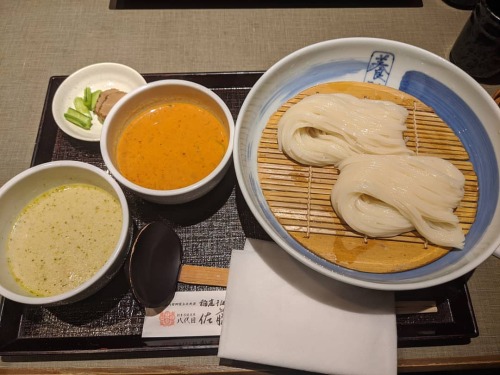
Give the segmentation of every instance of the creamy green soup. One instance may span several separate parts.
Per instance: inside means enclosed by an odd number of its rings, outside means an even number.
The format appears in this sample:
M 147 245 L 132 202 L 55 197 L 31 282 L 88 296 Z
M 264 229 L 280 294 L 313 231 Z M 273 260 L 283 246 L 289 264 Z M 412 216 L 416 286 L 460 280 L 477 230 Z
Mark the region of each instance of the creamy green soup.
M 10 269 L 17 282 L 32 294 L 39 296 L 52 296 L 73 289 L 93 276 L 106 262 L 116 245 L 121 231 L 122 221 L 122 214 L 120 202 L 108 192 L 95 186 L 83 184 L 68 184 L 47 191 L 25 206 L 18 217 L 8 237 L 7 255 Z

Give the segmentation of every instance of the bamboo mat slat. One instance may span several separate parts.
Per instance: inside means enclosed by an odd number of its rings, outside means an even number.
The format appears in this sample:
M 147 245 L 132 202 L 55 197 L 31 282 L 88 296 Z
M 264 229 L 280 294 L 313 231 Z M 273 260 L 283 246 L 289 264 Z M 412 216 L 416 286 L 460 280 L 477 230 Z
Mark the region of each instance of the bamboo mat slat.
M 461 170 L 465 177 L 465 195 L 455 212 L 465 234 L 469 230 L 476 216 L 479 192 L 477 178 L 467 152 L 453 130 L 429 107 L 415 98 L 395 89 L 371 84 L 350 82 L 338 82 L 319 85 L 306 90 L 290 100 L 271 116 L 262 134 L 258 150 L 258 170 L 261 188 L 273 214 L 288 233 L 298 242 L 315 254 L 331 262 L 347 268 L 365 272 L 388 273 L 413 269 L 435 261 L 448 253 L 450 249 L 430 244 L 415 231 L 388 238 L 368 239 L 353 230 L 340 219 L 333 210 L 330 199 L 331 192 L 340 172 L 334 167 L 316 167 L 301 165 L 285 156 L 278 148 L 277 139 L 277 125 L 282 115 L 291 106 L 307 96 L 316 93 L 344 92 L 363 99 L 388 100 L 405 107 L 409 113 L 406 122 L 407 130 L 402 133 L 407 146 L 419 155 L 435 156 L 448 160 Z

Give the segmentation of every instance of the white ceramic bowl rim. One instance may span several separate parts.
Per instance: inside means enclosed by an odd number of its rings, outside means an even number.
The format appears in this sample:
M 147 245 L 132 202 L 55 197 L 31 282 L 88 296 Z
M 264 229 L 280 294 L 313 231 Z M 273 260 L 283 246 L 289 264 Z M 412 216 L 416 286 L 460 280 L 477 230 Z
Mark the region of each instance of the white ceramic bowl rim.
M 202 179 L 188 186 L 179 189 L 163 190 L 157 190 L 148 188 L 138 185 L 127 179 L 121 174 L 111 161 L 108 155 L 103 153 L 104 160 L 112 175 L 122 184 L 133 189 L 141 194 L 151 196 L 157 197 L 174 196 L 186 194 L 196 190 L 201 186 L 205 185 L 208 181 L 212 180 L 214 176 L 218 175 L 228 162 L 232 156 L 234 139 L 234 121 L 231 113 L 225 102 L 215 93 L 212 90 L 194 82 L 176 79 L 169 79 L 167 80 L 161 80 L 152 82 L 140 87 L 129 93 L 126 97 L 134 96 L 141 92 L 151 89 L 155 87 L 168 85 L 175 86 L 185 86 L 193 88 L 204 93 L 214 100 L 220 107 L 223 111 L 228 121 L 229 135 L 228 146 L 222 159 L 214 170 Z M 108 116 L 109 119 L 127 103 L 124 101 L 119 101 L 111 110 Z M 108 128 L 105 121 L 103 129 L 103 139 L 106 139 Z
M 254 118 L 275 110 L 285 101 L 281 96 L 285 90 L 280 91 L 280 86 L 269 94 L 272 78 L 281 74 L 287 69 L 295 69 L 294 65 L 307 64 L 306 58 L 315 52 L 326 54 L 326 50 L 333 49 L 339 50 L 354 46 L 378 51 L 392 48 L 410 56 L 417 55 L 422 68 L 416 71 L 426 70 L 426 63 L 448 71 L 475 91 L 488 112 L 499 114 L 499 110 L 483 88 L 467 74 L 446 60 L 427 51 L 401 42 L 372 38 L 346 38 L 317 43 L 303 48 L 290 54 L 279 61 L 263 74 L 251 90 L 242 106 L 236 124 L 234 156 L 236 174 L 243 195 L 253 214 L 272 239 L 291 255 L 308 266 L 325 275 L 347 283 L 363 287 L 384 290 L 407 290 L 428 287 L 450 281 L 471 271 L 491 255 L 500 244 L 500 236 L 480 245 L 485 248 L 479 255 L 470 256 L 464 255 L 468 262 L 466 265 L 438 276 L 424 277 L 413 277 L 411 271 L 397 273 L 400 279 L 395 283 L 389 277 L 380 281 L 377 274 L 370 280 L 370 274 L 351 270 L 330 263 L 295 244 L 291 245 L 294 241 L 277 222 L 262 198 L 258 180 L 253 173 L 240 169 L 243 163 L 254 163 L 252 145 L 240 144 L 243 123 L 247 115 L 255 122 Z M 482 221 L 484 226 L 488 226 L 494 215 L 498 216 L 498 193 L 498 173 L 489 179 L 484 176 L 480 176 L 486 184 L 481 184 L 496 201 L 496 205 L 485 201 L 480 193 L 478 213 L 487 213 L 484 218 L 478 217 L 472 228 L 477 227 L 477 222 Z M 493 147 L 489 138 L 484 138 L 486 133 L 476 115 L 462 99 L 455 95 L 459 100 L 456 104 L 465 105 L 468 117 L 475 117 L 480 126 L 485 143 L 482 150 L 471 150 L 470 145 L 465 143 L 468 152 L 491 152 L 491 156 L 487 161 L 498 168 L 498 150 Z M 430 276 L 442 265 L 447 256 L 427 266 Z M 483 233 L 476 230 L 469 240 L 479 241 Z M 318 82 L 298 88 L 298 83 L 293 87 L 298 90 L 286 99 Z M 438 79 L 430 77 L 429 85 L 443 85 Z M 257 115 L 254 102 L 263 102 Z M 258 98 L 263 90 L 270 98 L 266 99 Z M 420 99 L 419 93 L 408 92 Z M 263 125 L 252 123 L 257 128 Z M 346 55 L 344 59 L 348 60 L 350 56 Z M 300 82 L 301 76 L 295 79 Z M 319 80 L 318 76 L 313 78 Z M 252 170 L 253 166 L 248 167 Z
M 47 297 L 25 296 L 19 295 L 11 292 L 0 285 L 0 294 L 8 299 L 25 304 L 47 305 L 71 299 L 91 287 L 95 282 L 103 277 L 108 271 L 121 252 L 122 247 L 127 245 L 126 243 L 130 224 L 129 220 L 130 216 L 127 202 L 124 193 L 116 181 L 108 174 L 99 168 L 90 164 L 84 162 L 67 160 L 61 160 L 44 163 L 27 169 L 12 178 L 0 188 L 0 197 L 9 189 L 27 177 L 39 172 L 56 167 L 75 167 L 85 169 L 97 174 L 109 183 L 118 196 L 122 209 L 123 222 L 119 238 L 114 250 L 103 267 L 88 280 L 72 290 L 56 295 Z

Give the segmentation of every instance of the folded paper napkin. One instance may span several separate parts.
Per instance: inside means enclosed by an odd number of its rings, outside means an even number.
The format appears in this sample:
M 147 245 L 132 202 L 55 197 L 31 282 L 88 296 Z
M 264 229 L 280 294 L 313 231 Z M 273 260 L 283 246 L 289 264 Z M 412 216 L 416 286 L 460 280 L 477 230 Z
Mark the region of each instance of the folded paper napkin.
M 337 374 L 397 374 L 397 335 L 393 293 L 363 289 L 338 282 L 305 267 L 272 242 L 249 239 L 245 244 L 244 251 L 236 250 L 232 253 L 222 329 L 219 346 L 218 357 L 308 371 Z

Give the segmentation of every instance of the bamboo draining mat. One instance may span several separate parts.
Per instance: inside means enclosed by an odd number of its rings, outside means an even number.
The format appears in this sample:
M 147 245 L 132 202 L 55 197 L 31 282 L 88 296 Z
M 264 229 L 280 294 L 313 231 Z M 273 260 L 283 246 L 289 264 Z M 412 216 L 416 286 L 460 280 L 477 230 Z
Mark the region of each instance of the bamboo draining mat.
M 407 129 L 404 133 L 404 138 L 408 147 L 420 155 L 436 156 L 448 160 L 461 170 L 465 177 L 465 195 L 456 212 L 463 230 L 467 233 L 475 218 L 479 193 L 477 178 L 467 152 L 451 128 L 429 107 L 414 97 L 395 89 L 373 84 L 353 82 L 337 82 L 323 84 L 309 88 L 288 101 L 270 118 L 263 132 L 258 149 L 258 170 L 261 188 L 273 214 L 288 233 L 303 246 L 317 255 L 335 264 L 354 270 L 377 273 L 388 273 L 409 270 L 431 263 L 448 253 L 450 249 L 428 243 L 415 231 L 384 239 L 372 239 L 355 232 L 338 218 L 331 205 L 330 194 L 340 171 L 333 167 L 313 167 L 299 164 L 288 158 L 278 149 L 277 138 L 277 123 L 286 110 L 306 96 L 318 93 L 342 92 L 361 98 L 391 101 L 405 107 L 409 113 L 406 123 Z

